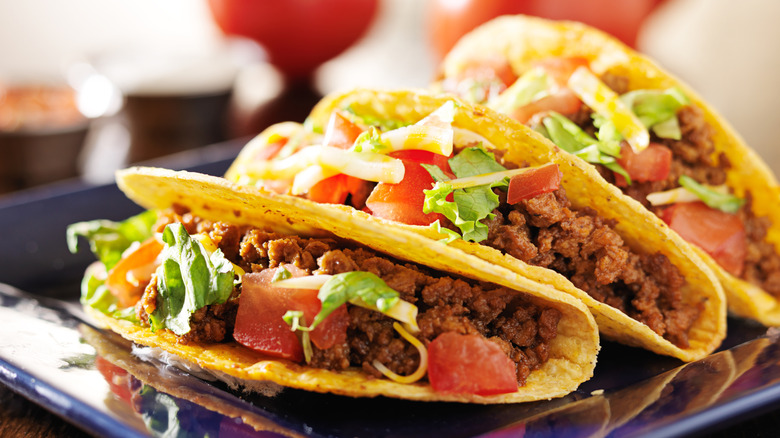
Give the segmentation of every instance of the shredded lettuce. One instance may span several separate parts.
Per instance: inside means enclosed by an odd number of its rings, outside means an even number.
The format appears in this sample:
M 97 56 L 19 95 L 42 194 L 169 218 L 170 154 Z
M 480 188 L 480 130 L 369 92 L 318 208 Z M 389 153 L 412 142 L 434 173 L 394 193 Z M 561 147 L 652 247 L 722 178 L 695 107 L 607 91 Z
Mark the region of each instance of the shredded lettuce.
M 79 236 L 83 236 L 88 240 L 91 250 L 95 255 L 105 266 L 108 271 L 120 260 L 123 252 L 128 249 L 133 242 L 143 241 L 152 236 L 152 228 L 157 218 L 156 214 L 152 209 L 118 222 L 103 220 L 97 220 L 75 223 L 68 226 L 66 232 L 67 244 L 70 251 L 74 253 L 79 252 Z
M 549 95 L 550 81 L 548 74 L 542 68 L 534 68 L 525 73 L 508 88 L 500 94 L 489 101 L 490 106 L 500 112 L 510 113 L 515 109 L 523 106 Z
M 425 166 L 437 182 L 431 190 L 424 190 L 425 196 L 423 212 L 428 213 L 435 212 L 443 215 L 458 227 L 464 240 L 478 242 L 488 238 L 488 227 L 480 221 L 493 218 L 492 211 L 500 205 L 499 196 L 492 189 L 508 187 L 508 178 L 503 178 L 492 183 L 479 186 L 455 189 L 441 177 L 447 177 L 441 172 L 431 171 L 430 166 Z M 463 178 L 473 176 L 505 171 L 504 167 L 497 162 L 492 154 L 479 147 L 470 147 L 464 149 L 448 161 L 451 169 L 458 178 Z M 445 233 L 449 235 L 446 241 L 453 241 L 453 233 Z M 451 193 L 454 201 L 446 200 Z
M 499 164 L 491 153 L 480 147 L 470 147 L 464 149 L 458 154 L 448 160 L 451 170 L 458 178 L 462 178 L 472 176 L 502 171 L 507 169 Z
M 664 90 L 636 90 L 623 94 L 620 98 L 637 116 L 644 126 L 654 131 L 659 137 L 678 140 L 682 137 L 677 117 L 677 111 L 682 107 L 689 104 L 689 100 L 680 89 L 674 87 Z
M 376 127 L 383 131 L 388 131 L 400 128 L 410 124 L 401 120 L 393 119 L 384 117 L 382 118 L 370 115 L 356 108 L 352 105 L 349 105 L 345 110 L 350 115 L 363 122 L 363 124 Z
M 181 224 L 175 223 L 167 226 L 163 232 L 162 239 L 165 244 L 162 253 L 162 262 L 157 271 L 157 285 L 158 291 L 157 306 L 149 319 L 152 330 L 167 328 L 179 336 L 190 332 L 189 320 L 192 313 L 201 308 L 211 304 L 224 303 L 233 291 L 235 274 L 233 266 L 219 249 L 209 254 L 198 239 L 192 238 Z
M 373 125 L 369 129 L 361 133 L 357 138 L 351 150 L 358 152 L 366 152 L 381 153 L 388 152 L 391 148 L 382 142 L 381 133 Z
M 745 202 L 745 200 L 733 195 L 721 193 L 705 185 L 699 183 L 687 176 L 681 175 L 678 181 L 680 185 L 698 197 L 703 202 L 710 207 L 720 210 L 727 213 L 736 213 Z
M 81 294 L 80 301 L 83 305 L 88 306 L 117 319 L 121 319 L 130 321 L 134 323 L 138 322 L 134 307 L 123 308 L 119 307 L 117 298 L 111 293 L 105 284 L 105 280 L 106 272 L 103 266 L 96 262 L 95 264 L 89 266 L 86 271 L 81 283 Z
M 596 119 L 596 123 L 599 128 L 598 139 L 591 136 L 570 120 L 563 115 L 553 112 L 542 120 L 544 129 L 542 133 L 552 140 L 561 149 L 593 164 L 601 164 L 624 177 L 630 185 L 631 180 L 628 174 L 616 160 L 620 153 L 620 142 L 622 138 L 613 123 L 605 119 Z
M 310 326 L 304 326 L 301 320 L 304 312 L 296 311 L 288 311 L 283 318 L 294 330 L 305 332 L 313 330 L 333 312 L 340 306 L 348 302 L 360 306 L 386 313 L 400 301 L 399 293 L 391 288 L 380 278 L 373 273 L 362 271 L 355 271 L 333 275 L 318 291 L 318 297 L 322 304 L 321 310 L 314 318 Z

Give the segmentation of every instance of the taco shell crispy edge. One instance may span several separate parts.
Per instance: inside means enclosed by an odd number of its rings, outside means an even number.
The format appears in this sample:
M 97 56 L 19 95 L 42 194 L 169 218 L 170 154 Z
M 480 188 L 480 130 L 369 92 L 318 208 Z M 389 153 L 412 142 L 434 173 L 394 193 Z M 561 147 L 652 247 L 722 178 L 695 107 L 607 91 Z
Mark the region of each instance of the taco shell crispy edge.
M 503 266 L 527 278 L 551 285 L 576 297 L 586 303 L 593 313 L 602 334 L 607 338 L 688 361 L 703 358 L 719 346 L 726 334 L 726 303 L 722 288 L 712 271 L 687 242 L 674 233 L 656 216 L 603 180 L 593 166 L 564 152 L 541 135 L 506 116 L 484 107 L 473 106 L 453 97 L 420 90 L 379 90 L 357 89 L 326 97 L 314 109 L 308 118 L 315 128 L 324 128 L 332 110 L 348 108 L 374 116 L 412 123 L 425 117 L 448 100 L 455 100 L 457 109 L 453 125 L 473 131 L 483 136 L 502 152 L 506 161 L 533 166 L 553 162 L 558 164 L 563 176 L 561 184 L 574 207 L 592 207 L 601 217 L 617 220 L 616 229 L 626 243 L 634 249 L 648 253 L 659 252 L 667 256 L 687 280 L 682 299 L 689 305 L 704 304 L 704 311 L 689 332 L 690 347 L 685 349 L 678 347 L 620 311 L 597 301 L 571 283 L 568 279 L 549 269 L 532 266 L 490 247 L 458 239 L 449 245 L 496 265 Z M 406 225 L 376 218 L 361 212 L 353 212 L 368 221 L 380 223 L 388 229 L 411 230 L 436 240 L 447 237 L 427 227 Z M 354 210 L 350 207 L 327 205 L 328 208 Z
M 727 172 L 727 185 L 732 188 L 737 196 L 743 196 L 749 189 L 753 195 L 753 214 L 769 217 L 772 224 L 766 237 L 780 253 L 780 189 L 776 177 L 759 155 L 751 149 L 727 121 L 689 86 L 663 69 L 651 60 L 604 32 L 580 23 L 568 21 L 554 21 L 528 16 L 518 15 L 499 17 L 477 28 L 460 39 L 442 62 L 440 74 L 444 77 L 454 77 L 466 67 L 469 60 L 489 58 L 495 56 L 505 57 L 517 71 L 524 71 L 533 60 L 557 56 L 581 56 L 588 59 L 594 72 L 598 75 L 610 72 L 629 78 L 628 89 L 661 89 L 675 86 L 683 91 L 693 104 L 703 110 L 705 120 L 713 129 L 714 155 L 724 153 L 731 165 Z M 725 271 L 708 254 L 696 248 L 697 252 L 719 279 L 727 296 L 728 310 L 735 315 L 754 319 L 766 325 L 780 325 L 780 301 L 760 288 Z
M 220 371 L 234 378 L 243 379 L 251 386 L 252 382 L 270 381 L 286 387 L 358 397 L 382 396 L 423 401 L 448 401 L 489 404 L 496 403 L 513 403 L 554 398 L 570 393 L 592 376 L 599 347 L 599 336 L 595 322 L 585 306 L 577 300 L 552 288 L 471 256 L 465 256 L 452 248 L 407 231 L 390 232 L 345 209 L 335 209 L 292 197 L 279 197 L 251 187 L 235 185 L 222 178 L 195 173 L 153 168 L 131 168 L 117 172 L 117 183 L 127 196 L 145 208 L 154 209 L 170 207 L 175 203 L 186 206 L 196 215 L 212 220 L 266 227 L 275 231 L 286 231 L 306 235 L 322 235 L 324 230 L 338 236 L 354 240 L 381 252 L 440 270 L 501 285 L 525 293 L 532 300 L 556 307 L 563 315 L 558 326 L 558 335 L 550 346 L 550 359 L 538 370 L 531 373 L 525 385 L 516 393 L 493 396 L 436 393 L 427 383 L 401 384 L 385 379 L 369 378 L 360 371 L 335 372 L 303 366 L 292 362 L 264 357 L 234 342 L 208 345 L 178 344 L 174 336 L 164 330 L 153 333 L 148 329 L 98 314 L 99 321 L 126 338 L 143 345 L 158 347 L 208 369 Z

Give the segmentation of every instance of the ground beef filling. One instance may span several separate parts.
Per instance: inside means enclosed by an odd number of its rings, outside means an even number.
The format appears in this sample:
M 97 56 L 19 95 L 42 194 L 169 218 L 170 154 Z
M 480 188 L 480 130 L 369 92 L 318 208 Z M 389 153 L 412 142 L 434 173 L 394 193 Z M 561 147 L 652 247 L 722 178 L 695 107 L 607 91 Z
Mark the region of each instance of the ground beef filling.
M 538 305 L 504 288 L 490 284 L 445 276 L 417 265 L 399 262 L 361 247 L 352 247 L 330 239 L 306 239 L 265 232 L 258 229 L 198 220 L 182 209 L 166 213 L 157 224 L 160 230 L 169 222 L 182 222 L 190 233 L 207 232 L 229 259 L 250 273 L 290 263 L 313 274 L 335 274 L 359 270 L 371 272 L 380 277 L 404 299 L 418 306 L 418 325 L 422 331 L 415 336 L 426 345 L 442 333 L 452 331 L 463 334 L 478 334 L 499 345 L 516 364 L 517 380 L 522 386 L 530 372 L 540 367 L 549 357 L 549 344 L 557 335 L 557 327 L 561 314 L 557 309 Z M 394 320 L 377 312 L 348 304 L 349 323 L 346 341 L 323 351 L 315 347 L 311 366 L 339 370 L 351 367 L 360 367 L 371 376 L 382 377 L 371 364 L 376 359 L 398 375 L 412 374 L 419 365 L 419 352 L 392 328 Z M 217 331 L 214 326 L 227 311 L 213 312 L 210 307 L 191 320 L 194 332 L 206 335 L 191 340 L 205 341 L 209 334 Z M 138 307 L 142 310 L 152 304 L 155 286 L 151 284 Z M 228 307 L 236 304 L 229 300 Z M 232 326 L 227 322 L 226 331 Z
M 563 189 L 512 204 L 504 204 L 493 212 L 495 217 L 488 222 L 489 236 L 484 243 L 530 264 L 551 269 L 571 280 L 573 284 L 597 300 L 620 310 L 650 328 L 676 345 L 684 348 L 688 346 L 688 331 L 701 312 L 701 307 L 684 305 L 680 292 L 684 279 L 678 270 L 662 254 L 637 254 L 630 249 L 613 229 L 614 223 L 604 220 L 591 210 L 573 211 Z
M 701 183 L 712 185 L 720 185 L 725 183 L 730 163 L 725 155 L 714 156 L 713 129 L 706 121 L 702 110 L 697 107 L 687 106 L 680 109 L 677 114 L 682 135 L 680 140 L 666 139 L 660 138 L 651 133 L 651 141 L 665 145 L 673 151 L 670 173 L 665 180 L 654 182 L 635 182 L 629 186 L 622 188 L 623 192 L 640 202 L 659 216 L 664 206 L 652 207 L 646 199 L 649 193 L 664 191 L 679 187 L 678 181 L 680 176 L 686 175 Z M 758 286 L 775 297 L 780 298 L 780 255 L 773 244 L 766 241 L 767 231 L 771 224 L 767 217 L 757 217 L 752 213 L 751 202 L 745 202 L 737 214 L 742 218 L 746 233 L 747 256 L 741 278 Z M 603 75 L 602 80 L 616 92 L 622 94 L 628 91 L 627 78 L 613 75 Z M 583 111 L 573 119 L 588 132 L 594 131 L 592 120 L 589 116 L 590 110 L 584 107 Z M 598 164 L 599 172 L 610 182 L 615 183 L 614 173 Z M 749 192 L 746 197 L 750 200 L 751 196 Z

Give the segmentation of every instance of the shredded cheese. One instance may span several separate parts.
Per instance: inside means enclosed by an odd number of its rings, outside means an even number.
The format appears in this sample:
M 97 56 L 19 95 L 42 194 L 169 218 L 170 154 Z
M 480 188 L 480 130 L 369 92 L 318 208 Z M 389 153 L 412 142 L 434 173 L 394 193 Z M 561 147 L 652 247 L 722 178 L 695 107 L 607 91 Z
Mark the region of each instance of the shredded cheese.
M 289 289 L 313 289 L 318 290 L 333 276 L 325 274 L 321 275 L 312 275 L 285 279 L 274 282 L 272 286 Z
M 316 164 L 308 167 L 299 172 L 295 177 L 293 181 L 291 192 L 292 195 L 300 195 L 306 193 L 315 185 L 319 182 L 325 179 L 338 174 L 337 172 L 330 170 L 326 170 L 321 166 Z
M 329 170 L 334 170 L 366 181 L 383 182 L 397 184 L 403 179 L 405 171 L 403 161 L 381 154 L 369 152 L 357 152 L 326 146 L 320 146 L 319 164 Z
M 418 381 L 427 373 L 428 357 L 427 351 L 425 347 L 420 341 L 405 330 L 399 323 L 395 322 L 393 325 L 394 329 L 405 339 L 418 349 L 420 360 L 417 370 L 413 373 L 407 376 L 402 376 L 395 373 L 386 367 L 376 359 L 371 364 L 384 375 L 388 378 L 399 383 L 409 384 Z
M 617 94 L 613 91 L 586 67 L 578 67 L 568 80 L 568 87 L 587 105 L 597 113 L 612 121 L 615 127 L 623 136 L 635 152 L 640 152 L 649 146 L 650 138 L 648 130 L 628 106 L 622 102 Z
M 702 200 L 695 194 L 682 186 L 677 188 L 660 192 L 656 192 L 648 194 L 647 197 L 648 202 L 653 206 L 664 205 L 683 202 L 694 202 Z M 727 185 L 713 186 L 711 188 L 716 191 L 723 194 L 729 194 L 729 189 Z
M 454 189 L 458 189 L 479 186 L 493 183 L 493 182 L 501 180 L 508 177 L 510 178 L 516 175 L 528 172 L 528 171 L 534 169 L 531 167 L 524 168 L 521 168 L 479 175 L 461 178 L 443 182 L 449 185 Z

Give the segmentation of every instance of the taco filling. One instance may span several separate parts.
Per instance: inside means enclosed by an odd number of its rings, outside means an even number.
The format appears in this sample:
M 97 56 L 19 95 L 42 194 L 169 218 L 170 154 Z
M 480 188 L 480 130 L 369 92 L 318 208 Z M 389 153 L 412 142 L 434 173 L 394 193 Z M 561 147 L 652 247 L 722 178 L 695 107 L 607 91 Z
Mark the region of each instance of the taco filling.
M 460 76 L 442 80 L 442 87 L 469 100 L 492 107 L 539 131 L 561 148 L 595 165 L 603 177 L 656 214 L 685 239 L 703 249 L 727 272 L 756 285 L 776 297 L 780 297 L 780 255 L 766 238 L 770 223 L 769 218 L 754 216 L 751 206 L 751 194 L 748 190 L 743 197 L 737 197 L 725 183 L 730 164 L 725 154 L 714 154 L 713 129 L 704 119 L 702 110 L 691 104 L 686 96 L 676 88 L 661 90 L 628 90 L 629 78 L 612 73 L 594 75 L 586 58 L 568 57 L 542 59 L 532 63 L 528 70 L 516 75 L 505 61 L 493 60 L 465 68 Z
M 408 383 L 428 380 L 434 391 L 483 395 L 512 393 L 549 359 L 549 343 L 556 338 L 561 312 L 553 307 L 535 303 L 506 288 L 489 283 L 453 277 L 410 263 L 403 263 L 353 243 L 327 238 L 304 238 L 263 231 L 257 228 L 203 220 L 177 206 L 154 217 L 151 211 L 118 224 L 102 221 L 72 225 L 71 237 L 86 236 L 103 262 L 92 266 L 83 284 L 82 302 L 116 318 L 131 320 L 154 331 L 166 330 L 175 334 L 179 343 L 203 345 L 233 341 L 264 355 L 330 370 L 360 369 L 370 376 Z
M 266 188 L 271 191 L 303 197 L 316 202 L 349 205 L 377 217 L 410 225 L 430 226 L 454 239 L 462 239 L 493 247 L 526 263 L 551 269 L 561 274 L 596 300 L 618 309 L 681 348 L 688 347 L 688 332 L 702 311 L 700 306 L 683 305 L 681 292 L 686 280 L 663 253 L 641 254 L 629 247 L 614 229 L 615 222 L 601 218 L 594 210 L 573 208 L 560 184 L 562 176 L 556 164 L 533 167 L 521 167 L 503 160 L 497 149 L 477 133 L 453 126 L 455 103 L 450 101 L 411 125 L 363 116 L 350 109 L 334 111 L 324 133 L 316 133 L 306 126 L 289 123 L 272 126 L 247 145 L 226 175 L 229 180 Z

